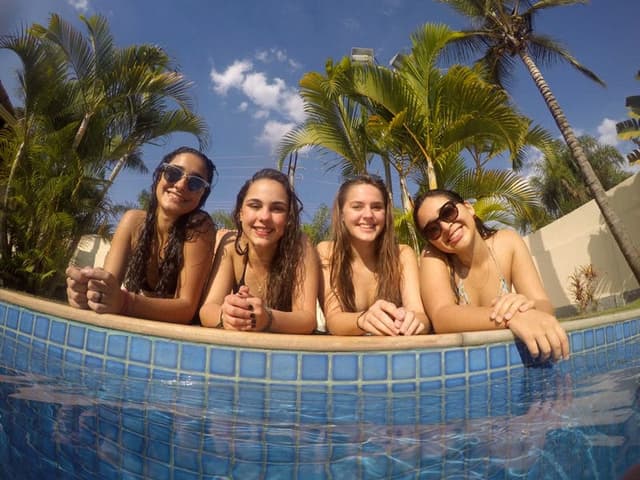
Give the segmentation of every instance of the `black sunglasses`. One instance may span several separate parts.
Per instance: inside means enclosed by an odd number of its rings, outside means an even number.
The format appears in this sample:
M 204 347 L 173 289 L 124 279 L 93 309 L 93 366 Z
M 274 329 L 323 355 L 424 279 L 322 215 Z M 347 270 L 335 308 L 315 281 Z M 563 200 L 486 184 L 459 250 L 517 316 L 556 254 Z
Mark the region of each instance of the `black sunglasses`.
M 438 240 L 442 233 L 441 222 L 452 223 L 458 218 L 459 212 L 457 205 L 460 202 L 448 201 L 441 207 L 437 218 L 427 223 L 422 229 L 422 233 L 427 240 L 432 241 Z
M 209 183 L 201 177 L 196 175 L 187 174 L 182 167 L 176 165 L 164 163 L 162 166 L 163 176 L 166 181 L 171 184 L 175 184 L 183 178 L 186 177 L 188 190 L 192 192 L 198 192 L 206 189 L 210 187 Z

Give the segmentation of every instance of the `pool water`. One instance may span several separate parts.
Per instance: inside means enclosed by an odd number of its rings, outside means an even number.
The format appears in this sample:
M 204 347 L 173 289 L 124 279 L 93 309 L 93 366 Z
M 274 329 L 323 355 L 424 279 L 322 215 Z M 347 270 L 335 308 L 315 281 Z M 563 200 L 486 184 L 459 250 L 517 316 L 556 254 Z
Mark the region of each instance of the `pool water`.
M 605 348 L 574 354 L 570 360 L 558 364 L 501 371 L 484 379 L 428 384 L 408 383 L 354 384 L 254 382 L 199 378 L 136 379 L 49 357 L 45 350 L 7 336 L 0 339 L 0 478 L 29 479 L 134 479 L 251 478 L 346 479 L 356 478 L 433 479 L 445 478 L 616 479 L 640 461 L 640 335 Z

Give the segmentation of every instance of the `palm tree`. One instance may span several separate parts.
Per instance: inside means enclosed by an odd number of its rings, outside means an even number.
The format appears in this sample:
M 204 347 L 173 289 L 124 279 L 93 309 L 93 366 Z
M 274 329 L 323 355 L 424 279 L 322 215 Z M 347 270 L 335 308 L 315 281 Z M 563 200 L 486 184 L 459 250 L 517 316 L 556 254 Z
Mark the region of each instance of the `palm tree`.
M 537 64 L 547 64 L 554 60 L 565 61 L 592 80 L 604 85 L 598 76 L 582 65 L 561 45 L 548 37 L 533 31 L 533 18 L 542 10 L 565 5 L 584 4 L 587 0 L 530 0 L 525 2 L 518 0 L 440 0 L 471 19 L 473 28 L 460 32 L 458 37 L 452 38 L 450 42 L 460 56 L 467 57 L 480 51 L 482 55 L 479 61 L 487 70 L 489 77 L 499 85 L 505 84 L 514 67 L 514 59 L 519 59 L 523 62 L 544 99 L 562 135 L 570 149 L 577 165 L 611 232 L 638 282 L 640 282 L 640 255 L 637 248 L 631 240 L 619 217 L 609 204 L 605 191 L 597 177 L 556 99 Z
M 637 147 L 640 147 L 640 96 L 631 96 L 626 98 L 626 107 L 629 108 L 629 115 L 634 118 L 616 124 L 616 128 L 619 139 L 632 141 Z M 640 148 L 635 148 L 632 152 L 627 155 L 628 160 L 630 164 L 640 163 Z M 636 79 L 640 80 L 640 71 L 636 75 Z

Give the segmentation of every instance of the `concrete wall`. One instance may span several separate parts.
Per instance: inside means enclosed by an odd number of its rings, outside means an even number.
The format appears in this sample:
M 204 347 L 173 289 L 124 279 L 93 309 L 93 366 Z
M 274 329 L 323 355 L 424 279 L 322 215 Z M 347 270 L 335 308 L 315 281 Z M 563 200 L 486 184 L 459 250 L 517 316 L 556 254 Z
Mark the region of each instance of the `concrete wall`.
M 594 200 L 593 200 L 569 214 L 525 238 L 539 270 L 548 293 L 560 316 L 575 312 L 569 289 L 569 278 L 576 267 L 592 264 L 597 274 L 597 286 L 596 295 L 601 307 L 620 305 L 640 296 L 640 287 L 619 250 Z M 636 247 L 640 249 L 640 174 L 636 174 L 607 192 L 611 206 L 619 216 Z

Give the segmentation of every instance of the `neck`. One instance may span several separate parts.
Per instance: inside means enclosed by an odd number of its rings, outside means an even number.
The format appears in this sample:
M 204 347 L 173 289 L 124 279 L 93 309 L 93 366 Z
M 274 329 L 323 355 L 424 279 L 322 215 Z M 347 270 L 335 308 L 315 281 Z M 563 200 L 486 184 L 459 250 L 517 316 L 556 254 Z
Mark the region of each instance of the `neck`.
M 170 228 L 172 227 L 176 220 L 176 218 L 166 215 L 162 210 L 158 209 L 156 211 L 156 226 L 157 224 L 156 234 L 159 240 L 161 245 L 164 245 L 169 233 Z
M 376 251 L 376 242 L 363 242 L 355 239 L 351 239 L 351 247 L 355 261 L 356 260 L 360 259 L 365 265 L 371 269 L 374 269 L 377 263 L 377 259 L 378 255 Z
M 463 251 L 456 253 L 456 258 L 459 263 L 470 269 L 475 265 L 481 264 L 489 257 L 488 243 L 482 238 L 477 230 L 472 241 L 468 248 Z

